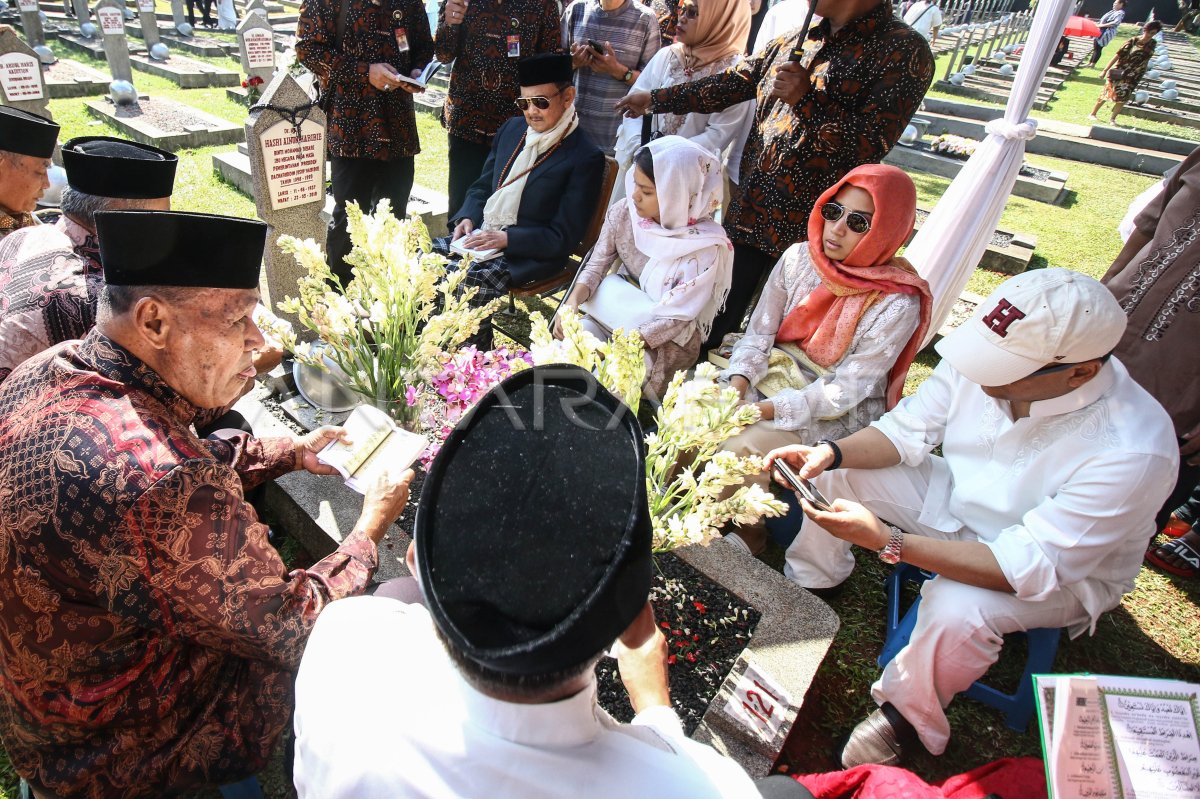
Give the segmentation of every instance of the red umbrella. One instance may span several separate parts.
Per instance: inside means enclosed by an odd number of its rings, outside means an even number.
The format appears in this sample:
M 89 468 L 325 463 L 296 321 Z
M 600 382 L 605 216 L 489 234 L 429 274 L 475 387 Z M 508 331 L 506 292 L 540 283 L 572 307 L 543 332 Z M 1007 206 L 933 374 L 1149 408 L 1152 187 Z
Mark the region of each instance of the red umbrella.
M 1097 38 L 1101 36 L 1101 31 L 1095 22 L 1085 17 L 1075 16 L 1070 16 L 1067 22 L 1063 35 L 1068 36 L 1088 37 Z

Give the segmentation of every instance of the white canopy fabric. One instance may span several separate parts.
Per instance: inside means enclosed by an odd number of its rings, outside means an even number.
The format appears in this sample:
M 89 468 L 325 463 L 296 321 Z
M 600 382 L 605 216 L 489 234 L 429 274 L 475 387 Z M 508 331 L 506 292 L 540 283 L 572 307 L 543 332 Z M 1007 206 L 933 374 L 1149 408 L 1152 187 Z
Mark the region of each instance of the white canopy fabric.
M 982 257 L 997 225 L 1023 161 L 1025 142 L 1036 134 L 1036 121 L 1028 119 L 1035 97 L 1074 4 L 1074 0 L 1040 0 L 1036 10 L 1004 116 L 987 123 L 988 134 L 953 181 L 905 252 L 905 256 L 929 283 L 935 300 L 926 345 L 944 322 Z

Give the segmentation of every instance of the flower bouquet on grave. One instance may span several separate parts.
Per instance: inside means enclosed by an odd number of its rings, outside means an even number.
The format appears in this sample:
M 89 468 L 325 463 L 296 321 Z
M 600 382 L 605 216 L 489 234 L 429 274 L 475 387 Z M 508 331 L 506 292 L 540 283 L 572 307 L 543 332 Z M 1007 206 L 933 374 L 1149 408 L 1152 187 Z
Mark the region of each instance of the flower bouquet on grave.
M 460 419 L 492 388 L 508 377 L 533 365 L 530 352 L 502 347 L 488 351 L 481 351 L 473 346 L 467 346 L 443 358 L 441 370 L 432 376 L 424 393 L 413 386 L 408 389 L 405 401 L 411 406 L 420 406 L 419 428 L 429 433 L 431 444 L 421 456 L 422 462 L 427 465 L 435 458 L 442 445 Z
M 298 282 L 299 297 L 287 297 L 278 305 L 325 342 L 318 353 L 310 343 L 298 342 L 293 334 L 282 342 L 298 361 L 330 372 L 334 366 L 347 387 L 382 409 L 407 428 L 416 428 L 421 412 L 420 398 L 433 378 L 443 370 L 445 358 L 478 330 L 481 323 L 500 303 L 499 299 L 478 308 L 470 303 L 477 289 L 461 287 L 470 264 L 467 258 L 451 269 L 445 257 L 433 253 L 427 229 L 419 217 L 402 220 L 393 215 L 388 200 L 381 201 L 374 214 L 364 214 L 355 202 L 347 204 L 348 228 L 353 246 L 346 260 L 352 267 L 353 279 L 344 287 L 330 269 L 318 244 L 310 239 L 302 241 L 290 236 L 280 237 L 280 247 L 294 256 L 307 272 Z
M 247 90 L 246 99 L 247 97 L 247 105 L 251 106 L 255 105 L 261 96 L 264 79 L 258 76 L 250 76 L 241 82 L 242 88 Z
M 973 155 L 979 143 L 974 140 L 950 134 L 943 134 L 933 139 L 929 146 L 932 152 L 939 153 L 958 159 L 965 160 Z
M 656 416 L 657 430 L 646 437 L 647 495 L 654 528 L 653 547 L 657 553 L 716 538 L 724 523 L 751 524 L 763 517 L 786 514 L 787 506 L 756 485 L 742 485 L 745 477 L 760 472 L 765 464 L 760 457 L 739 457 L 727 451 L 718 451 L 723 442 L 759 419 L 759 410 L 753 404 L 742 404 L 735 388 L 717 382 L 718 371 L 709 363 L 700 363 L 691 378 L 681 371 L 672 378 Z M 637 332 L 616 331 L 610 341 L 602 342 L 582 328 L 579 315 L 566 307 L 559 312 L 564 335 L 561 341 L 554 339 L 546 319 L 539 313 L 530 314 L 533 364 L 572 363 L 595 372 L 600 383 L 620 398 L 636 413 L 645 372 L 644 345 Z

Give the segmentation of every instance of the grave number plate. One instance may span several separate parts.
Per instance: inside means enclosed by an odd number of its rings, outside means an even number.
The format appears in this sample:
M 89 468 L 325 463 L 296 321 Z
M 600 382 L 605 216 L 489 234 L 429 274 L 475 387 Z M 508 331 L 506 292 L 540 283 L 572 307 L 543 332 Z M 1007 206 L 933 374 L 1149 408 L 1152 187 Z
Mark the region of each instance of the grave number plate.
M 743 726 L 755 737 L 768 744 L 775 742 L 785 722 L 791 700 L 786 691 L 769 675 L 751 663 L 747 663 L 745 670 L 740 677 L 725 707 L 725 713 Z

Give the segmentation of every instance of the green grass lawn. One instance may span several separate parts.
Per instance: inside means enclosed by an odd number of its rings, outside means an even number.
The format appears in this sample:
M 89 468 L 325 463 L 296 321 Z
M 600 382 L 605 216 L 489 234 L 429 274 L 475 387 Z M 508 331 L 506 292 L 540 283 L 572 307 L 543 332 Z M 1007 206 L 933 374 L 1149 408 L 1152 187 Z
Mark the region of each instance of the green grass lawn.
M 1033 117 L 1083 125 L 1092 124 L 1087 118 L 1100 94 L 1104 84 L 1100 76 L 1102 69 L 1120 46 L 1131 37 L 1138 34 L 1138 27 L 1131 25 L 1121 25 L 1118 36 L 1103 50 L 1098 69 L 1082 67 L 1066 80 L 1047 109 L 1033 112 Z M 1119 125 L 1152 133 L 1176 137 L 1200 142 L 1200 129 L 1137 118 L 1124 113 L 1119 119 Z M 928 96 L 995 107 L 1001 105 L 971 100 L 955 94 L 939 90 L 935 87 L 929 91 Z M 950 59 L 950 52 L 938 57 L 934 83 L 943 79 Z M 1112 107 L 1109 103 L 1101 113 L 1101 124 L 1106 124 Z M 1191 37 L 1195 43 L 1197 37 Z
M 836 767 L 829 755 L 831 738 L 847 730 L 870 710 L 869 686 L 879 672 L 874 662 L 883 639 L 883 566 L 872 553 L 858 553 L 860 565 L 843 595 L 832 603 L 843 625 L 807 696 L 783 762 L 792 771 L 823 771 Z M 1096 636 L 1060 644 L 1057 670 L 1140 674 L 1200 681 L 1200 618 L 1195 609 L 1200 582 L 1177 580 L 1143 569 L 1135 589 L 1117 609 L 1103 617 Z M 1029 155 L 1027 160 L 1035 166 L 1068 172 L 1069 197 L 1061 207 L 1012 197 L 999 223 L 1006 229 L 1035 235 L 1039 239 L 1033 267 L 1064 266 L 1098 278 L 1122 246 L 1115 228 L 1133 197 L 1155 181 L 1152 177 L 1060 159 Z M 949 710 L 955 736 L 943 758 L 918 758 L 912 768 L 929 779 L 937 779 L 1007 755 L 1038 755 L 1039 746 L 1035 731 L 1019 735 L 1008 730 L 996 712 L 966 700 L 957 700 Z M 254 217 L 254 202 L 214 176 L 210 157 L 229 146 L 182 151 L 173 202 L 176 209 Z M 182 90 L 166 80 L 135 72 L 135 83 L 142 93 L 176 99 L 233 122 L 243 123 L 247 109 L 227 98 L 223 88 Z M 417 115 L 423 151 L 416 159 L 417 184 L 445 193 L 447 146 L 444 132 L 432 117 Z M 1094 73 L 1085 72 L 1065 88 L 1048 117 L 1081 123 L 1098 89 Z M 79 135 L 118 134 L 86 113 L 81 99 L 52 100 L 51 109 L 63 127 L 62 140 Z M 949 183 L 945 179 L 913 172 L 921 204 L 932 208 Z M 988 679 L 1003 686 L 1019 673 L 1019 645 L 1012 645 Z M 279 758 L 261 775 L 269 797 L 294 796 L 282 778 Z M 922 353 L 910 372 L 905 391 L 913 391 L 936 364 L 936 355 Z M 986 294 L 1006 277 L 978 269 L 967 288 Z M 0 751 L 0 799 L 15 796 L 16 778 Z M 783 552 L 775 546 L 763 558 L 780 568 Z M 61 51 L 61 55 L 107 70 L 104 63 Z M 195 796 L 211 799 L 218 793 L 208 790 Z M 213 62 L 227 66 L 234 62 L 213 58 Z

